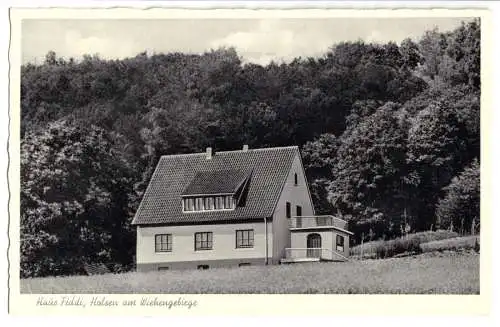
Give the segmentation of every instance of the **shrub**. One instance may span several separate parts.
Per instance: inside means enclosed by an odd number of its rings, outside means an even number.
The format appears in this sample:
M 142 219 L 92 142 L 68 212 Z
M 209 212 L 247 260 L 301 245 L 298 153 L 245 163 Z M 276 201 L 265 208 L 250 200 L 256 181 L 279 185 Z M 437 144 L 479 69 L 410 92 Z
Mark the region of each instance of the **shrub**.
M 386 258 L 405 253 L 421 253 L 422 251 L 420 245 L 423 243 L 452 238 L 456 238 L 459 234 L 445 230 L 440 230 L 436 231 L 429 231 L 410 234 L 409 235 L 391 240 L 383 241 L 384 240 L 370 242 L 351 248 L 350 253 L 353 256 L 361 256 L 361 249 L 363 249 L 363 257 L 374 258 Z
M 442 251 L 447 250 L 474 250 L 479 253 L 479 245 L 480 241 L 479 236 L 475 236 L 457 237 L 453 238 L 429 242 L 420 244 L 420 247 L 423 252 Z

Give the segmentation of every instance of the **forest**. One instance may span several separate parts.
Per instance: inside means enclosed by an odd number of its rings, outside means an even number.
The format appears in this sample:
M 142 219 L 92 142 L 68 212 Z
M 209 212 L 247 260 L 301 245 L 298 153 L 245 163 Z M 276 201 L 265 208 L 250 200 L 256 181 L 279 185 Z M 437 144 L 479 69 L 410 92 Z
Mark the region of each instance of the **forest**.
M 101 59 L 98 55 L 86 54 L 79 58 L 62 58 L 52 51 L 48 52 L 43 63 L 26 63 L 21 68 L 21 278 L 82 274 L 86 263 L 103 263 L 114 272 L 128 271 L 134 267 L 135 231 L 130 224 L 160 155 L 201 152 L 210 145 L 216 151 L 240 149 L 244 143 L 253 148 L 295 145 L 300 147 L 317 214 L 334 214 L 348 221 L 350 230 L 355 233 L 352 246 L 364 241 L 393 238 L 419 231 L 447 229 L 464 234 L 478 233 L 480 225 L 480 33 L 480 20 L 463 23 L 453 31 L 428 30 L 419 38 L 381 44 L 354 41 L 334 44 L 320 57 L 297 58 L 290 62 L 274 62 L 264 65 L 245 62 L 233 48 L 213 49 L 200 54 L 172 53 L 149 54 L 145 52 L 120 60 Z

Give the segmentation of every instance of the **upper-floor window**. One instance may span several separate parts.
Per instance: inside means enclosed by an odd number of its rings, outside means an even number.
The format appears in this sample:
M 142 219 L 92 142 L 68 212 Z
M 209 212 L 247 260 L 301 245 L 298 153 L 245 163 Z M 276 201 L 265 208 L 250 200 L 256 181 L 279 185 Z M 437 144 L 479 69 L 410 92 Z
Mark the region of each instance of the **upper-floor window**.
M 195 233 L 195 250 L 211 250 L 213 245 L 213 233 L 211 232 L 197 232 L 199 233 Z
M 302 207 L 298 205 L 296 207 L 296 216 L 302 216 Z
M 159 234 L 155 235 L 155 252 L 171 252 L 172 250 L 172 234 Z
M 235 208 L 236 201 L 232 195 L 228 195 L 226 196 L 215 196 L 193 197 L 186 197 L 182 199 L 183 212 L 201 211 L 220 210 L 231 210 Z
M 298 177 L 297 173 L 294 173 L 294 185 L 297 186 L 298 184 Z
M 181 203 L 183 212 L 196 212 L 214 210 L 234 210 L 240 204 L 244 205 L 244 199 L 247 195 L 246 191 L 250 182 L 252 174 L 252 170 L 238 170 L 232 169 L 230 170 L 220 170 L 200 171 L 196 173 L 181 193 Z
M 291 218 L 291 206 L 290 202 L 286 202 L 286 216 L 287 218 Z
M 239 248 L 250 248 L 254 246 L 254 231 L 255 230 L 252 229 L 248 230 L 237 230 L 236 233 L 236 247 Z

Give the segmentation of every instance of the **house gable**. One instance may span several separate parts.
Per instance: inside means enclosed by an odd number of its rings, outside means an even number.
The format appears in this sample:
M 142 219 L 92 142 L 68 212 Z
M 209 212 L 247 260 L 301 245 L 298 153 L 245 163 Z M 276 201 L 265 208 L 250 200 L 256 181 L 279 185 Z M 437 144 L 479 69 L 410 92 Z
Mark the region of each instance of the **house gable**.
M 297 148 L 296 154 L 288 171 L 286 179 L 284 181 L 280 194 L 273 211 L 273 259 L 276 263 L 283 257 L 285 248 L 290 247 L 290 239 L 289 220 L 288 216 L 293 217 L 297 215 L 297 211 L 300 210 L 299 214 L 303 216 L 311 216 L 315 214 L 311 196 L 300 154 Z

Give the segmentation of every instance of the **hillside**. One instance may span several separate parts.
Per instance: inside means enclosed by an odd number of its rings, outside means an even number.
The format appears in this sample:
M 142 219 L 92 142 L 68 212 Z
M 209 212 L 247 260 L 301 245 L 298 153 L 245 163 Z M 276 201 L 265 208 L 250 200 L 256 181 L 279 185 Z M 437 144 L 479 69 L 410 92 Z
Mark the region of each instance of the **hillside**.
M 244 64 L 234 49 L 217 49 L 199 55 L 178 53 L 148 55 L 144 53 L 122 60 L 105 60 L 85 54 L 82 58 L 59 58 L 55 52 L 49 52 L 44 63 L 22 65 L 21 73 L 21 277 L 82 274 L 84 263 L 105 263 L 115 272 L 131 270 L 136 239 L 130 223 L 160 155 L 203 151 L 208 145 L 216 150 L 234 150 L 247 143 L 251 148 L 287 145 L 300 145 L 317 212 L 328 214 L 342 214 L 355 234 L 352 246 L 364 241 L 395 238 L 405 233 L 448 228 L 465 235 L 479 228 L 480 68 L 480 21 L 472 21 L 451 32 L 427 31 L 418 41 L 406 40 L 401 43 L 371 44 L 360 41 L 334 44 L 328 52 L 317 58 L 297 58 L 290 63 Z

